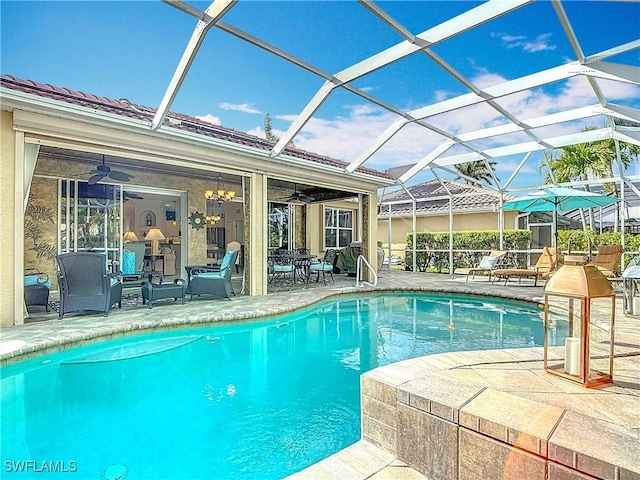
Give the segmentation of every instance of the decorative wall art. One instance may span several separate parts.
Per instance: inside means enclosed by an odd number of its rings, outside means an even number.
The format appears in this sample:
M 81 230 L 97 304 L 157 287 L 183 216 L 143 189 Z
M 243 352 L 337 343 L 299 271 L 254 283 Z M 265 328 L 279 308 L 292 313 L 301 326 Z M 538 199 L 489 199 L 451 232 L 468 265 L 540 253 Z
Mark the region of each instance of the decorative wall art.
M 190 214 L 189 218 L 189 222 L 192 228 L 199 229 L 201 229 L 205 227 L 206 223 L 206 219 L 203 213 L 197 211 Z

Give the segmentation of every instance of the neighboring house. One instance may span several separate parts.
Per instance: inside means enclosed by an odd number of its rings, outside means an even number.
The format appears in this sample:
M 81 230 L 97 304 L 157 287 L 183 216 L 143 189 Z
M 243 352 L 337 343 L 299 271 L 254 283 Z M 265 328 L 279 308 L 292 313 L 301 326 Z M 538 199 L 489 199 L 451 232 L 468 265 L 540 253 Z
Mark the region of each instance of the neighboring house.
M 452 231 L 489 230 L 499 230 L 500 214 L 500 197 L 498 193 L 472 185 L 464 184 L 448 180 L 433 180 L 406 188 L 412 196 L 402 189 L 382 195 L 378 216 L 378 227 L 377 238 L 388 256 L 389 237 L 395 254 L 404 257 L 407 234 L 413 232 L 413 200 L 411 196 L 415 199 L 416 232 L 447 232 L 450 228 L 450 201 L 452 208 Z M 503 229 L 513 229 L 519 212 L 513 211 L 504 211 Z M 505 194 L 503 201 L 509 200 L 514 197 Z
M 433 180 L 406 188 L 415 200 L 416 232 L 449 232 L 450 197 L 452 209 L 452 231 L 500 230 L 500 196 L 497 192 L 476 186 L 448 180 Z M 378 217 L 377 238 L 385 250 L 385 255 L 389 256 L 388 247 L 391 238 L 392 253 L 402 258 L 406 247 L 407 234 L 413 232 L 413 200 L 403 188 L 381 196 Z M 552 244 L 552 215 L 548 212 L 521 213 L 517 211 L 503 210 L 503 230 L 516 229 L 529 229 L 533 233 L 530 248 L 539 249 Z M 558 228 L 580 228 L 580 224 L 563 215 L 558 215 Z M 503 194 L 503 203 L 516 197 L 508 194 Z
M 267 293 L 267 250 L 274 246 L 305 247 L 320 256 L 326 248 L 343 246 L 352 240 L 363 240 L 363 253 L 372 265 L 376 265 L 376 210 L 378 189 L 394 183 L 388 174 L 363 167 L 348 175 L 344 161 L 289 147 L 281 155 L 271 158 L 272 142 L 177 113 L 170 113 L 157 131 L 150 127 L 156 110 L 124 99 L 116 100 L 4 75 L 0 79 L 1 122 L 0 181 L 3 203 L 0 237 L 3 247 L 0 275 L 0 326 L 23 323 L 23 267 L 33 265 L 47 272 L 55 282 L 55 256 L 61 252 L 95 249 L 106 253 L 110 262 L 122 260 L 124 232 L 133 232 L 141 241 L 153 226 L 161 229 L 176 254 L 177 268 L 215 261 L 215 250 L 233 240 L 243 244 L 245 292 L 251 296 Z M 231 200 L 220 200 L 214 195 L 220 187 L 235 194 Z M 92 186 L 88 179 L 109 169 L 109 173 Z M 204 221 L 206 216 L 216 216 L 216 224 Z

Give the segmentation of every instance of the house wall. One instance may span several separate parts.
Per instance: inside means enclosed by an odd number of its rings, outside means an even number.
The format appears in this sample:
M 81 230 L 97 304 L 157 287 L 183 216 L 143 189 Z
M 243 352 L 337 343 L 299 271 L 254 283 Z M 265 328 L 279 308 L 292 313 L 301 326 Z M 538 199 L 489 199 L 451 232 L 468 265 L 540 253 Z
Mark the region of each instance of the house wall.
M 0 201 L 2 205 L 0 209 L 0 241 L 3 253 L 0 257 L 0 326 L 12 326 L 17 313 L 22 311 L 22 299 L 23 291 L 22 287 L 16 289 L 16 284 L 22 277 L 22 256 L 17 257 L 13 254 L 17 249 L 18 244 L 22 245 L 22 241 L 18 242 L 16 237 L 21 237 L 23 228 L 16 220 L 14 213 L 17 208 L 21 209 L 23 205 L 17 200 L 21 198 L 22 183 L 19 178 L 22 173 L 22 169 L 17 169 L 14 161 L 16 148 L 15 135 L 12 128 L 13 117 L 11 112 L 1 111 L 0 116 L 0 168 L 2 172 L 0 176 Z
M 25 213 L 24 244 L 24 268 L 35 268 L 47 274 L 52 284 L 52 289 L 57 289 L 56 269 L 57 241 L 57 179 L 34 177 L 32 183 Z
M 336 201 L 323 204 L 307 204 L 307 232 L 315 232 L 315 235 L 307 235 L 307 248 L 309 248 L 312 254 L 317 256 L 318 258 L 322 258 L 325 252 L 324 239 L 324 207 L 341 209 L 353 211 L 354 226 L 353 231 L 353 241 L 358 240 L 358 218 L 357 213 L 358 209 L 358 205 L 353 202 L 347 201 Z
M 207 172 L 218 171 L 245 176 L 246 207 L 243 220 L 245 252 L 250 258 L 245 292 L 253 296 L 266 293 L 266 236 L 267 176 L 325 186 L 342 190 L 367 193 L 375 201 L 375 190 L 384 180 L 363 178 L 353 175 L 346 176 L 323 165 L 313 165 L 293 159 L 271 159 L 267 153 L 237 145 L 222 144 L 219 140 L 197 137 L 185 132 L 174 133 L 169 129 L 159 132 L 149 131 L 148 126 L 137 121 L 75 107 L 59 112 L 55 102 L 39 105 L 36 98 L 24 100 L 28 108 L 22 109 L 16 105 L 24 101 L 13 97 L 9 103 L 3 96 L 3 109 L 12 108 L 12 112 L 2 110 L 2 140 L 0 150 L 3 173 L 1 180 L 3 206 L 2 239 L 4 252 L 0 274 L 1 325 L 24 323 L 24 292 L 22 281 L 25 247 L 23 199 L 24 171 L 28 159 L 24 154 L 37 151 L 36 145 L 47 145 L 68 149 L 74 158 L 42 157 L 36 162 L 36 173 L 40 179 L 50 175 L 49 183 L 36 184 L 34 190 L 53 188 L 60 176 L 85 180 L 96 163 L 84 162 L 73 156 L 74 151 L 100 153 L 127 158 L 144 163 L 144 169 L 117 165 L 118 169 L 134 175 L 130 186 L 171 189 L 173 194 L 183 192 L 187 200 L 180 210 L 183 222 L 192 212 L 206 212 L 206 200 L 202 192 L 211 188 L 210 182 L 195 175 L 189 177 L 159 173 L 165 164 Z M 187 258 L 183 255 L 183 265 L 204 263 L 206 259 L 206 229 L 196 229 L 189 226 L 182 230 L 183 245 L 186 236 L 188 244 Z M 307 229 L 306 236 L 321 245 L 323 226 L 321 210 L 318 206 L 316 220 L 309 218 L 306 225 L 318 225 L 318 235 Z M 45 194 L 47 198 L 57 198 L 57 192 Z M 164 207 L 155 217 L 164 219 Z M 55 232 L 57 227 L 52 223 L 48 231 Z M 240 192 L 241 185 L 233 185 Z
M 478 212 L 476 213 L 453 213 L 453 231 L 488 230 L 499 230 L 499 217 L 497 212 Z M 399 250 L 393 253 L 403 258 L 407 234 L 412 232 L 412 217 L 406 218 L 391 218 L 392 231 L 391 242 L 392 249 Z M 449 214 L 443 215 L 420 216 L 416 218 L 416 232 L 449 232 Z M 386 250 L 388 246 L 388 219 L 382 215 L 377 217 L 377 239 Z M 504 211 L 504 229 L 513 229 L 515 218 L 518 212 L 514 211 Z

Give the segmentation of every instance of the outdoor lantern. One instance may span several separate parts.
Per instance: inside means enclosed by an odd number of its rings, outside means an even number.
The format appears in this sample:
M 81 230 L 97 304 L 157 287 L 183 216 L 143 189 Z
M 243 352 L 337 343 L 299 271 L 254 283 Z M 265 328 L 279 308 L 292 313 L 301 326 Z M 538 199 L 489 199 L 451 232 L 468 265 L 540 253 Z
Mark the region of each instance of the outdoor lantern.
M 615 293 L 609 281 L 594 265 L 586 264 L 584 257 L 578 256 L 566 256 L 564 265 L 548 280 L 545 289 L 544 322 L 544 369 L 548 372 L 579 383 L 586 387 L 609 383 L 613 380 L 614 330 L 615 308 Z M 563 330 L 564 320 L 567 325 L 565 342 L 557 342 L 559 330 Z M 603 312 L 596 319 L 591 319 L 591 313 L 595 311 Z
M 624 313 L 628 315 L 640 316 L 640 265 L 636 265 L 636 260 L 634 259 L 624 271 L 622 275 L 623 279 L 623 293 L 624 291 L 623 301 Z

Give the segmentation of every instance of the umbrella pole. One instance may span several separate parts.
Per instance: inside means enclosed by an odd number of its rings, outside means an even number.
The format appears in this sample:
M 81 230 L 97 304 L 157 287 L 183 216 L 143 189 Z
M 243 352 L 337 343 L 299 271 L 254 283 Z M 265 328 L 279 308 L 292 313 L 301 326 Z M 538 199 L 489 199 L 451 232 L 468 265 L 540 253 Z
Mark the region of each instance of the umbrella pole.
M 555 238 L 555 248 L 559 248 L 559 236 L 558 232 L 557 215 L 557 206 L 553 211 L 553 226 Z

